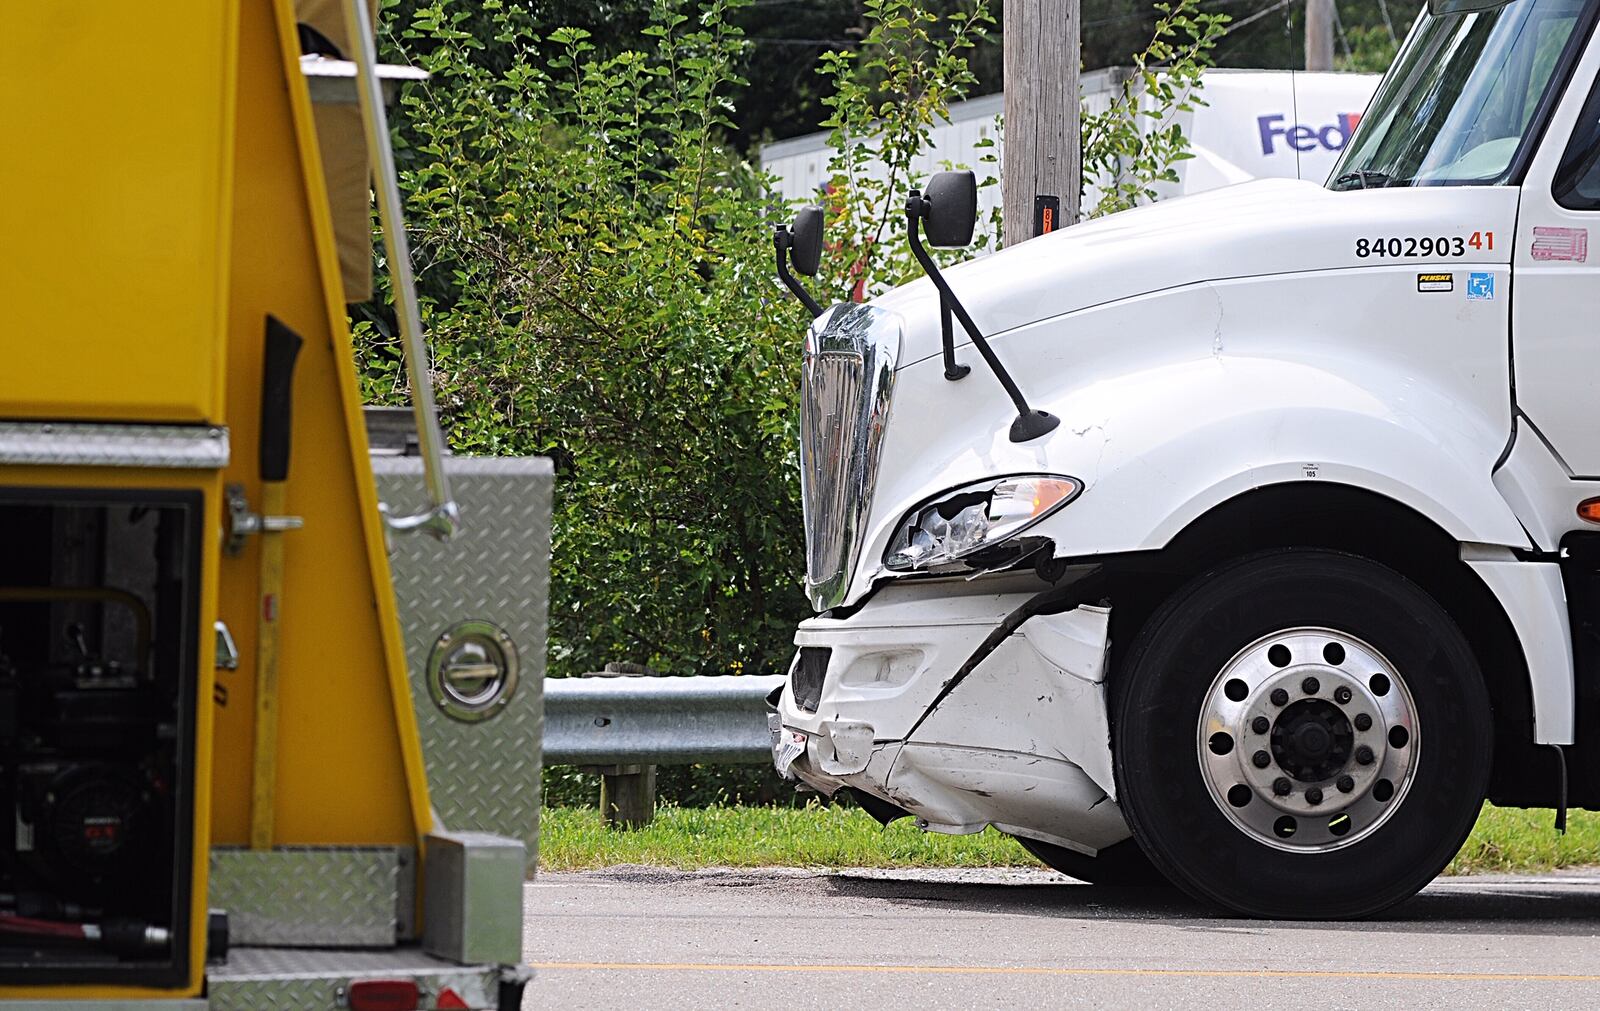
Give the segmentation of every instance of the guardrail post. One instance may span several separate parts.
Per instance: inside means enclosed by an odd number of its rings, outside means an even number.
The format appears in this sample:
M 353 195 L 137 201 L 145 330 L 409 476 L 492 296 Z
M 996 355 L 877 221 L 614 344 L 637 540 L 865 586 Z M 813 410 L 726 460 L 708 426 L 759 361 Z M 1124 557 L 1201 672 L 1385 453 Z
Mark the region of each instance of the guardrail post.
M 591 767 L 601 775 L 600 806 L 605 825 L 612 829 L 640 829 L 650 824 L 655 813 L 656 765 L 619 765 L 606 767 Z
M 654 819 L 656 794 L 656 765 L 627 764 L 621 765 L 588 767 L 583 770 L 601 775 L 599 806 L 606 828 L 632 830 L 647 827 Z M 651 676 L 655 673 L 642 665 L 623 662 L 611 662 L 601 671 L 583 675 L 601 677 Z

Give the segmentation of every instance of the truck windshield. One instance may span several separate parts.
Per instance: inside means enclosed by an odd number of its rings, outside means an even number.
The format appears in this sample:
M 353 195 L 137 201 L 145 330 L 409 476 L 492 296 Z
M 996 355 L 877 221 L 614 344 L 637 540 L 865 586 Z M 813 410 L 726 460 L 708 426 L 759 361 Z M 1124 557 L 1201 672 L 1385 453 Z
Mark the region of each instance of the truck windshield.
M 1520 146 L 1536 125 L 1536 112 L 1557 80 L 1561 58 L 1583 17 L 1584 0 L 1513 0 L 1500 6 L 1472 14 L 1424 15 L 1385 77 L 1328 185 L 1335 190 L 1392 186 L 1495 184 L 1506 181 Z

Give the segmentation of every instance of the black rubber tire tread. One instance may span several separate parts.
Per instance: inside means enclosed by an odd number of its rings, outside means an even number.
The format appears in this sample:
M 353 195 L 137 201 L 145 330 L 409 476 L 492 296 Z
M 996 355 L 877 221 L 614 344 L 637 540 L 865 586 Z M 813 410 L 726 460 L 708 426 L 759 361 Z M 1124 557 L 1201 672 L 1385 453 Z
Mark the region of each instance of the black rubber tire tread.
M 1093 857 L 1051 843 L 1014 836 L 1018 843 L 1029 853 L 1054 870 L 1089 884 L 1113 887 L 1150 887 L 1171 888 L 1172 884 L 1153 864 L 1134 839 L 1130 838 L 1107 848 Z
M 1112 682 L 1115 748 L 1114 763 L 1120 805 L 1142 847 L 1159 870 L 1195 897 L 1242 913 L 1266 918 L 1337 919 L 1370 916 L 1415 894 L 1441 871 L 1462 845 L 1480 812 L 1492 763 L 1492 711 L 1481 671 L 1463 635 L 1447 613 L 1424 591 L 1391 569 L 1364 558 L 1322 550 L 1288 549 L 1248 556 L 1197 578 L 1161 606 L 1144 625 Z M 1290 853 L 1250 838 L 1226 818 L 1206 791 L 1195 750 L 1199 707 L 1216 674 L 1240 649 L 1275 630 L 1319 625 L 1346 632 L 1376 647 L 1401 673 L 1416 707 L 1421 746 L 1413 779 L 1399 807 L 1376 832 L 1350 846 L 1324 853 Z

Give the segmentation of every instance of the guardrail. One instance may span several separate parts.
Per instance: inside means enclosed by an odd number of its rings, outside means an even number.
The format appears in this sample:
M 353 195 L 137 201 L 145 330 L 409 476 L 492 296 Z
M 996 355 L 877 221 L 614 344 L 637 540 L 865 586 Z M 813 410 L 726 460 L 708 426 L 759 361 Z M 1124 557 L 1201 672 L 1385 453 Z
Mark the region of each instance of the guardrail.
M 755 764 L 772 759 L 765 697 L 785 679 L 780 675 L 739 675 L 735 676 L 593 676 L 550 679 L 545 684 L 544 763 L 592 766 L 667 765 L 705 762 Z
M 572 764 L 601 775 L 600 808 L 608 828 L 641 828 L 649 824 L 655 812 L 655 766 L 705 762 L 753 764 L 771 760 L 771 748 L 765 697 L 784 681 L 783 676 L 619 676 L 608 674 L 548 680 L 545 684 L 545 719 L 543 757 L 545 764 Z

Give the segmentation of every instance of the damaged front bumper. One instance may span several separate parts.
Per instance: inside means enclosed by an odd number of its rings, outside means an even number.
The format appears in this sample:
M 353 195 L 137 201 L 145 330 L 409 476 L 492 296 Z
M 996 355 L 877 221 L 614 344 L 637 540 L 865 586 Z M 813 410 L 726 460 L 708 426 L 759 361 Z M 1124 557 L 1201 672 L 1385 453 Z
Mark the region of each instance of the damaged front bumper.
M 863 805 L 879 814 L 905 812 L 924 829 L 955 834 L 975 833 L 986 827 L 1092 854 L 1131 835 L 1115 800 L 1105 688 L 1109 608 L 1082 604 L 1054 614 L 1035 614 L 1016 624 L 1019 610 L 1037 599 L 1043 583 L 1005 578 L 973 583 L 943 581 L 889 585 L 848 619 L 814 618 L 801 623 L 795 639 L 799 650 L 770 720 L 776 768 L 829 796 L 845 787 L 866 795 Z M 974 665 L 969 662 L 1009 617 L 1016 627 Z M 972 669 L 954 688 L 946 688 L 964 666 Z

